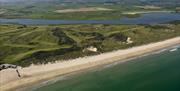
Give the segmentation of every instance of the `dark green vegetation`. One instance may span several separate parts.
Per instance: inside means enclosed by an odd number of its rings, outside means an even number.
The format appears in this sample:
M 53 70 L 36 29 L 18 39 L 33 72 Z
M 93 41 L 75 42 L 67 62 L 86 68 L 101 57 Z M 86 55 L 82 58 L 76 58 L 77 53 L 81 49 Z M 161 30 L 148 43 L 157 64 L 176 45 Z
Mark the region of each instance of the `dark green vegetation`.
M 53 62 L 60 59 L 70 59 L 89 55 L 93 55 L 114 50 L 120 49 L 127 48 L 140 45 L 158 41 L 163 40 L 177 36 L 180 36 L 180 24 L 169 24 L 147 25 L 48 25 L 34 25 L 30 26 L 22 25 L 10 25 L 2 24 L 0 27 L 0 63 L 9 63 L 16 64 L 24 66 L 30 65 L 32 63 L 42 63 Z M 82 51 L 91 46 L 95 46 L 98 50 L 97 52 L 87 51 Z M 128 43 L 127 38 L 131 38 L 132 43 Z
M 168 23 L 174 24 L 178 24 L 176 25 L 180 24 L 180 20 L 176 20 Z
M 114 19 L 118 19 L 124 16 L 130 16 L 128 15 L 124 15 L 123 12 L 140 11 L 154 11 L 168 10 L 177 11 L 177 7 L 178 9 L 180 5 L 179 0 L 144 0 L 117 0 L 71 0 L 67 0 L 69 1 L 63 0 L 14 0 L 9 0 L 11 2 L 8 2 L 8 0 L 3 0 L 5 1 L 4 2 L 0 2 L 0 17 L 3 18 L 24 18 L 53 19 L 72 20 L 99 20 Z M 111 9 L 114 11 L 103 11 L 83 12 L 79 12 L 73 13 L 75 12 L 67 13 L 59 13 L 55 12 L 56 10 L 71 9 L 76 9 L 83 8 L 86 7 L 99 7 Z M 161 7 L 159 8 L 142 8 L 148 6 L 148 5 L 157 7 Z M 135 7 L 137 6 L 141 6 L 141 9 L 140 7 Z
M 89 71 L 82 72 L 78 74 L 70 76 L 65 76 L 65 80 L 64 78 L 56 82 L 53 80 L 55 83 L 51 84 L 49 81 L 50 84 L 39 88 L 36 89 L 38 90 L 30 90 L 28 89 L 24 91 L 180 91 L 180 78 L 179 80 L 180 74 L 180 70 L 179 72 L 180 66 L 180 48 L 176 51 L 172 52 L 168 52 L 168 51 L 158 54 L 152 55 L 126 62 L 126 63 L 107 66 L 100 67 L 92 69 Z

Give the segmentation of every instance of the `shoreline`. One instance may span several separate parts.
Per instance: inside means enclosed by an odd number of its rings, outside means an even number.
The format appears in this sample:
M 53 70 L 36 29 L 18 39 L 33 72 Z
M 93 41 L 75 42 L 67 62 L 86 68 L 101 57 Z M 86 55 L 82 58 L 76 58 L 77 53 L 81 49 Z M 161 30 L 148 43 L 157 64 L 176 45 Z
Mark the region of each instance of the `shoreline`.
M 18 78 L 17 75 L 13 69 L 9 69 L 1 71 L 0 72 L 0 78 L 1 76 L 0 85 L 0 89 L 3 91 L 9 91 L 20 88 L 26 86 L 31 85 L 35 83 L 39 83 L 53 78 L 62 75 L 79 71 L 94 67 L 102 65 L 109 64 L 116 62 L 125 62 L 122 60 L 125 60 L 131 58 L 140 56 L 145 54 L 150 53 L 166 48 L 180 44 L 180 37 L 177 37 L 169 39 L 159 42 L 152 43 L 145 45 L 139 46 L 127 49 L 119 50 L 111 52 L 105 53 L 98 55 L 81 58 L 79 58 L 67 61 L 59 62 L 53 63 L 55 64 L 37 65 L 32 65 L 32 66 L 20 69 L 19 70 L 22 76 L 22 78 Z

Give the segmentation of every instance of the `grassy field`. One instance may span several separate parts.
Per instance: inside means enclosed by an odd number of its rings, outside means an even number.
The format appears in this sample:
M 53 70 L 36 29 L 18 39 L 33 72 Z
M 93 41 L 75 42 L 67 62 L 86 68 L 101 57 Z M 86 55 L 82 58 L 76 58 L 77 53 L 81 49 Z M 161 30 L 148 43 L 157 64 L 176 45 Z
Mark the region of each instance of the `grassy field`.
M 17 3 L 13 4 L 3 4 L 0 6 L 0 17 L 3 18 L 24 18 L 43 19 L 52 19 L 71 20 L 106 20 L 119 19 L 124 16 L 130 16 L 122 13 L 127 12 L 131 12 L 158 11 L 167 11 L 165 10 L 171 11 L 175 11 L 177 7 L 176 6 L 166 7 L 161 6 L 157 6 L 153 5 L 153 6 L 144 5 L 136 6 L 139 4 L 132 4 L 134 5 L 128 4 L 114 4 L 96 3 L 75 3 L 77 4 L 69 3 L 55 3 L 51 2 L 49 3 L 45 3 L 41 2 L 43 3 L 25 3 L 21 4 Z M 96 8 L 96 11 L 94 7 L 99 7 L 100 7 L 99 10 Z M 62 11 L 65 12 L 67 13 L 62 13 Z M 89 10 L 87 12 L 87 9 L 91 9 Z M 77 11 L 81 11 L 82 12 L 77 12 Z M 2 13 L 1 11 L 2 9 L 3 11 Z
M 41 63 L 53 62 L 61 59 L 69 59 L 102 53 L 119 49 L 127 48 L 140 45 L 158 41 L 170 38 L 177 36 L 180 36 L 180 23 L 176 22 L 171 24 L 148 25 L 91 25 L 35 25 L 31 26 L 21 25 L 14 25 L 4 24 L 0 25 L 0 63 L 8 63 L 17 64 L 23 66 L 27 66 L 34 62 L 36 64 Z M 82 51 L 91 46 L 95 47 L 99 50 L 97 52 L 87 51 Z M 127 38 L 131 38 L 132 43 L 128 43 Z

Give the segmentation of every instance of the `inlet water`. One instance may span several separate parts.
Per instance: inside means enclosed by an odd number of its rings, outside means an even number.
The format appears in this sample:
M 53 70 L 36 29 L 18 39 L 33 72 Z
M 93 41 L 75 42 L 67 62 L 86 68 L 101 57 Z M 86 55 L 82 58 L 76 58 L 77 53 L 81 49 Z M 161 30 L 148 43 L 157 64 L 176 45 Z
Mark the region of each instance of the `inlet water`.
M 119 19 L 115 20 L 55 20 L 39 19 L 4 19 L 0 18 L 0 24 L 8 24 L 6 23 L 15 24 L 13 23 L 18 24 L 35 25 L 45 25 L 50 24 L 48 25 L 57 24 L 153 24 L 164 23 L 177 20 L 180 20 L 180 13 L 171 13 L 165 12 L 167 13 L 163 12 L 155 12 L 157 13 L 152 13 L 142 14 L 141 16 L 134 18 L 122 17 L 122 18 L 118 20 Z

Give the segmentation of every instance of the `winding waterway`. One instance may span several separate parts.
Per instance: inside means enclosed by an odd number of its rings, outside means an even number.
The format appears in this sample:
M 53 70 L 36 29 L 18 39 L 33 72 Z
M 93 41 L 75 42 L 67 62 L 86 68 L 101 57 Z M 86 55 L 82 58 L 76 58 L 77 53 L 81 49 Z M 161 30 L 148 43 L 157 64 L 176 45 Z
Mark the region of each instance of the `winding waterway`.
M 45 25 L 49 24 L 47 25 L 58 24 L 153 24 L 164 23 L 177 20 L 180 20 L 180 13 L 176 13 L 162 12 L 158 12 L 154 13 L 151 13 L 141 14 L 141 16 L 132 18 L 127 17 L 123 17 L 119 19 L 115 20 L 56 20 L 40 19 L 4 19 L 0 18 L 0 24 L 4 24 L 6 23 L 13 24 L 17 24 L 34 25 Z

